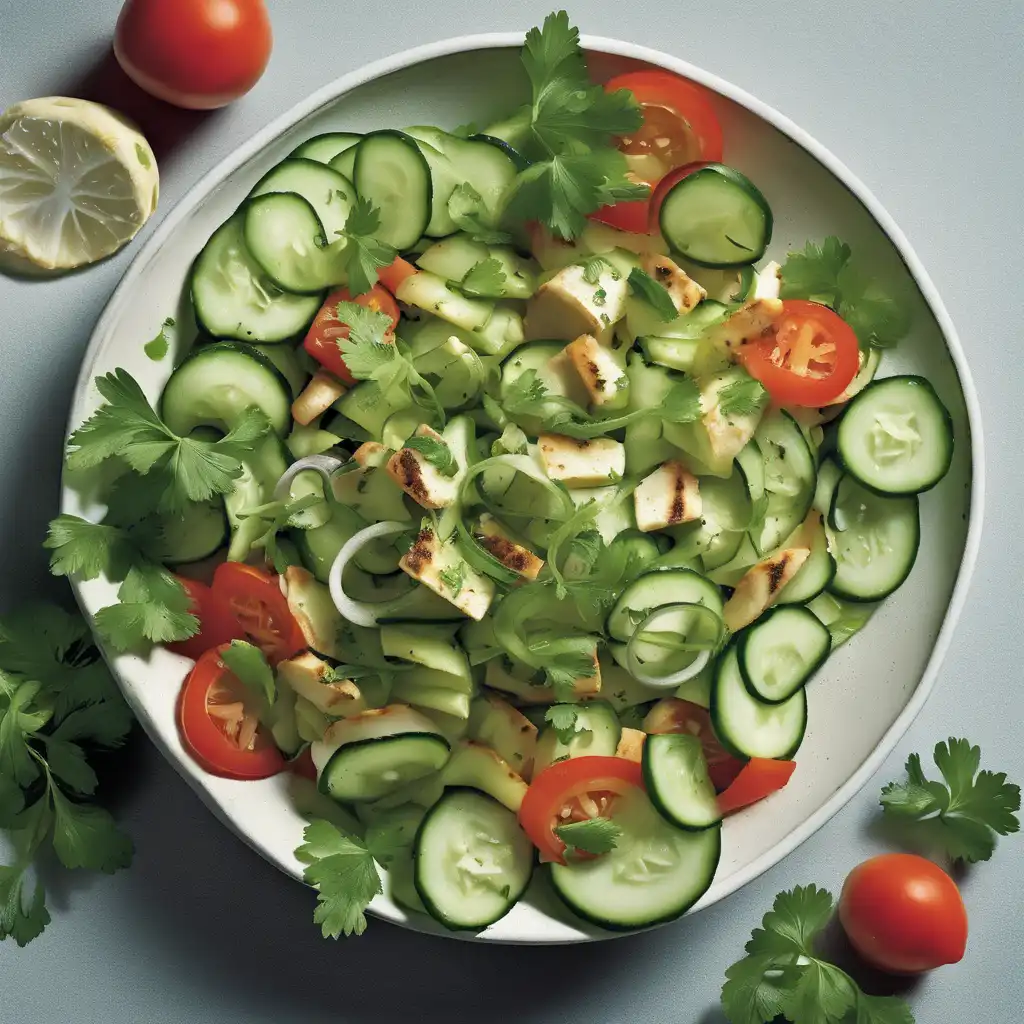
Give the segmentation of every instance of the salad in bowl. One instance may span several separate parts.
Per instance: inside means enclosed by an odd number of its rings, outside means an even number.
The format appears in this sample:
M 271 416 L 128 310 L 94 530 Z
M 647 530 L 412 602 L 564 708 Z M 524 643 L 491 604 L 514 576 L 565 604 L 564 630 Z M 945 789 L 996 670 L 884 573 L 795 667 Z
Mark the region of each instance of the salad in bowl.
M 781 790 L 794 774 L 809 721 L 806 690 L 825 661 L 912 572 L 920 538 L 919 501 L 949 470 L 954 440 L 950 415 L 924 377 L 884 374 L 883 352 L 909 328 L 902 306 L 837 237 L 809 241 L 781 264 L 764 260 L 774 230 L 771 197 L 724 159 L 728 141 L 702 88 L 670 72 L 645 68 L 593 85 L 575 31 L 561 13 L 528 34 L 522 57 L 533 99 L 493 124 L 329 132 L 309 138 L 257 181 L 236 211 L 213 231 L 192 266 L 187 294 L 199 331 L 158 395 L 149 396 L 123 368 L 96 378 L 101 404 L 69 437 L 68 472 L 91 474 L 106 511 L 100 522 L 64 513 L 50 527 L 54 571 L 118 583 L 118 600 L 93 617 L 108 649 L 133 651 L 161 643 L 191 661 L 175 710 L 182 746 L 203 770 L 244 784 L 288 771 L 305 780 L 306 843 L 297 851 L 321 897 L 325 932 L 359 931 L 386 866 L 394 900 L 452 930 L 479 932 L 506 915 L 541 873 L 570 912 L 605 930 L 640 929 L 684 914 L 710 887 L 721 855 L 722 819 Z

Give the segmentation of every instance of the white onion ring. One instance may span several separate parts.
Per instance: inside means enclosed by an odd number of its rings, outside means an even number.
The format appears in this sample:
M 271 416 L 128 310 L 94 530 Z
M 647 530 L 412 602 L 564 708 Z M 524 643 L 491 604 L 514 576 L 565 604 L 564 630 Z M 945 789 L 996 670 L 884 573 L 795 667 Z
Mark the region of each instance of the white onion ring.
M 274 499 L 278 501 L 285 501 L 289 499 L 291 486 L 296 476 L 305 471 L 312 470 L 318 473 L 324 481 L 325 491 L 331 487 L 331 476 L 347 463 L 343 460 L 337 457 L 324 454 L 317 454 L 300 459 L 293 463 L 280 478 L 275 486 L 274 493 Z
M 342 580 L 344 569 L 357 552 L 367 544 L 380 537 L 402 533 L 410 529 L 410 524 L 396 521 L 384 521 L 367 527 L 353 535 L 342 547 L 332 564 L 329 576 L 329 587 L 332 599 L 342 616 L 358 626 L 375 627 L 381 617 L 385 617 L 406 601 L 407 595 L 380 602 L 361 602 L 349 597 L 344 590 Z

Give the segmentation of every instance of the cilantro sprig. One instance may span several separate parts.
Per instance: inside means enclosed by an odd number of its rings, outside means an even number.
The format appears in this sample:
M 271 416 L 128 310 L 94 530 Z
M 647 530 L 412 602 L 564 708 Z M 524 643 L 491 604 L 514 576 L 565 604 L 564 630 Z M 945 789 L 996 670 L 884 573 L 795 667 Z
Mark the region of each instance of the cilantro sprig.
M 671 322 L 679 317 L 679 312 L 664 286 L 638 267 L 634 267 L 629 274 L 628 283 L 632 294 L 649 305 L 662 321 Z
M 907 781 L 891 782 L 883 788 L 880 801 L 886 815 L 912 824 L 914 832 L 929 845 L 936 846 L 952 859 L 970 863 L 988 860 L 994 851 L 997 838 L 1019 831 L 1020 787 L 1008 782 L 1005 774 L 980 769 L 980 747 L 971 745 L 966 739 L 950 738 L 934 747 L 933 757 L 944 781 L 928 780 L 922 768 L 920 755 L 912 753 L 906 763 Z
M 545 713 L 545 722 L 550 725 L 561 743 L 568 744 L 580 733 L 590 731 L 581 720 L 579 714 L 580 707 L 575 704 L 552 704 Z
M 748 956 L 728 968 L 721 996 L 723 1009 L 730 1024 L 770 1024 L 780 1015 L 793 1024 L 841 1024 L 854 1019 L 857 1024 L 913 1024 L 914 1018 L 907 1004 L 898 998 L 866 995 L 849 975 L 817 954 L 814 942 L 831 918 L 834 900 L 828 891 L 809 885 L 780 893 L 745 947 Z
M 82 619 L 49 604 L 26 607 L 0 622 L 0 827 L 8 832 L 15 860 L 0 867 L 0 939 L 12 938 L 22 947 L 40 934 L 50 921 L 43 884 L 33 867 L 48 844 L 66 869 L 83 868 L 111 873 L 131 864 L 133 848 L 130 839 L 117 827 L 109 813 L 92 801 L 99 782 L 89 758 L 93 751 L 122 746 L 132 726 L 132 715 L 92 643 Z
M 456 476 L 458 470 L 458 466 L 450 447 L 444 440 L 433 437 L 428 434 L 420 435 L 414 434 L 405 441 L 403 446 L 417 452 L 431 465 L 444 475 L 450 477 Z
M 740 377 L 727 385 L 718 392 L 718 409 L 722 416 L 726 417 L 751 415 L 757 412 L 767 403 L 768 393 L 761 382 L 751 377 Z
M 611 820 L 602 816 L 583 821 L 573 822 L 558 826 L 554 830 L 555 834 L 566 845 L 568 853 L 580 853 L 598 855 L 609 853 L 615 848 L 622 833 L 620 828 Z
M 512 241 L 512 236 L 491 226 L 492 215 L 479 192 L 470 183 L 462 183 L 455 188 L 448 200 L 448 212 L 455 226 L 474 241 L 488 245 L 497 245 L 506 244 Z
M 344 230 L 340 232 L 346 243 L 341 256 L 348 278 L 348 288 L 352 295 L 361 295 L 368 291 L 378 282 L 379 270 L 390 265 L 397 255 L 397 250 L 392 246 L 379 240 L 375 236 L 380 228 L 380 211 L 363 197 L 357 197 L 348 215 Z

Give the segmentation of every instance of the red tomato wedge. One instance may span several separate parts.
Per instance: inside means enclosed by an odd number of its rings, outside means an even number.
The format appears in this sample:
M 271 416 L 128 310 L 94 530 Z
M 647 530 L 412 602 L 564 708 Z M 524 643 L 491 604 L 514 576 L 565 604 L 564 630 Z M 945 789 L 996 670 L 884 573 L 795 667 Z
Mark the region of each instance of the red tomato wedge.
M 633 93 L 643 112 L 643 123 L 635 133 L 621 138 L 618 148 L 628 157 L 633 178 L 654 187 L 673 169 L 696 161 L 721 162 L 723 154 L 722 130 L 706 90 L 695 83 L 666 71 L 651 70 L 631 72 L 612 79 L 603 87 L 609 92 L 625 88 Z M 592 215 L 595 219 L 626 231 L 645 233 L 650 229 L 650 200 L 639 200 L 603 208 Z
M 519 811 L 519 822 L 538 850 L 543 861 L 564 863 L 565 845 L 554 832 L 555 826 L 612 814 L 615 799 L 631 787 L 643 788 L 641 764 L 621 758 L 606 756 L 583 756 L 552 764 L 532 780 Z
M 252 566 L 235 562 L 225 562 L 218 566 L 214 574 L 213 591 L 226 603 L 253 643 L 261 649 L 271 665 L 301 652 L 306 646 L 305 639 L 289 608 L 280 586 L 279 578 Z
M 204 583 L 178 576 L 178 580 L 183 585 L 191 600 L 191 611 L 199 618 L 200 632 L 187 639 L 166 644 L 167 648 L 178 654 L 196 660 L 208 650 L 236 639 L 246 640 L 246 633 L 223 596 L 216 593 Z
M 247 702 L 247 689 L 227 668 L 219 658 L 223 646 L 209 650 L 201 656 L 185 681 L 178 703 L 178 723 L 183 743 L 190 754 L 207 772 L 228 778 L 242 780 L 264 779 L 285 769 L 285 761 L 268 734 L 259 724 L 256 712 Z
M 401 257 L 396 257 L 390 266 L 379 269 L 378 276 L 381 285 L 394 295 L 403 281 L 419 272 L 415 266 Z
M 781 405 L 820 407 L 841 396 L 855 376 L 859 367 L 859 346 L 855 332 L 841 317 L 828 307 L 811 301 L 790 299 L 783 302 L 783 312 L 770 335 L 742 346 L 740 357 L 747 371 L 764 385 L 775 402 Z
M 710 778 L 717 792 L 725 790 L 739 774 L 746 762 L 732 756 L 720 743 L 714 731 L 709 712 L 698 704 L 676 698 L 664 698 L 657 703 L 644 720 L 643 726 L 645 731 L 651 734 L 668 733 L 689 733 L 700 739 Z
M 370 291 L 353 298 L 347 288 L 340 288 L 330 293 L 310 326 L 303 344 L 304 349 L 325 368 L 347 384 L 351 385 L 357 383 L 344 362 L 338 343 L 349 336 L 349 327 L 336 319 L 337 304 L 341 301 L 353 302 L 368 309 L 386 314 L 392 321 L 392 329 L 397 325 L 399 318 L 399 309 L 392 295 L 381 286 L 375 285 Z
M 718 797 L 719 809 L 723 815 L 727 815 L 761 800 L 784 787 L 790 779 L 796 767 L 796 762 L 761 758 L 753 758 L 745 764 L 736 777 Z

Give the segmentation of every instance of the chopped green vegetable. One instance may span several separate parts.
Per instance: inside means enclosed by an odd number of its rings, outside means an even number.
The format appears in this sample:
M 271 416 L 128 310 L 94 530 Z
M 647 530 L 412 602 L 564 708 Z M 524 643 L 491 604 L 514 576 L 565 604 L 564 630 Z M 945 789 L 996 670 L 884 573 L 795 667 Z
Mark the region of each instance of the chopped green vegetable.
M 507 277 L 499 260 L 491 257 L 477 263 L 468 271 L 460 283 L 459 288 L 468 295 L 489 298 L 500 298 L 505 295 L 507 283 Z
M 464 586 L 467 567 L 462 561 L 446 568 L 439 573 L 439 578 L 441 582 L 451 593 L 455 598 L 460 594 Z
M 607 818 L 597 817 L 588 820 L 569 823 L 555 827 L 554 831 L 557 837 L 563 841 L 570 852 L 578 852 L 596 855 L 608 853 L 615 848 L 622 833 L 620 828 Z
M 761 382 L 751 377 L 741 377 L 728 384 L 718 392 L 718 410 L 725 417 L 752 415 L 762 408 L 768 400 L 768 394 Z
M 650 305 L 654 311 L 662 321 L 671 322 L 679 317 L 679 313 L 666 289 L 640 268 L 635 267 L 631 270 L 628 281 L 632 294 Z

